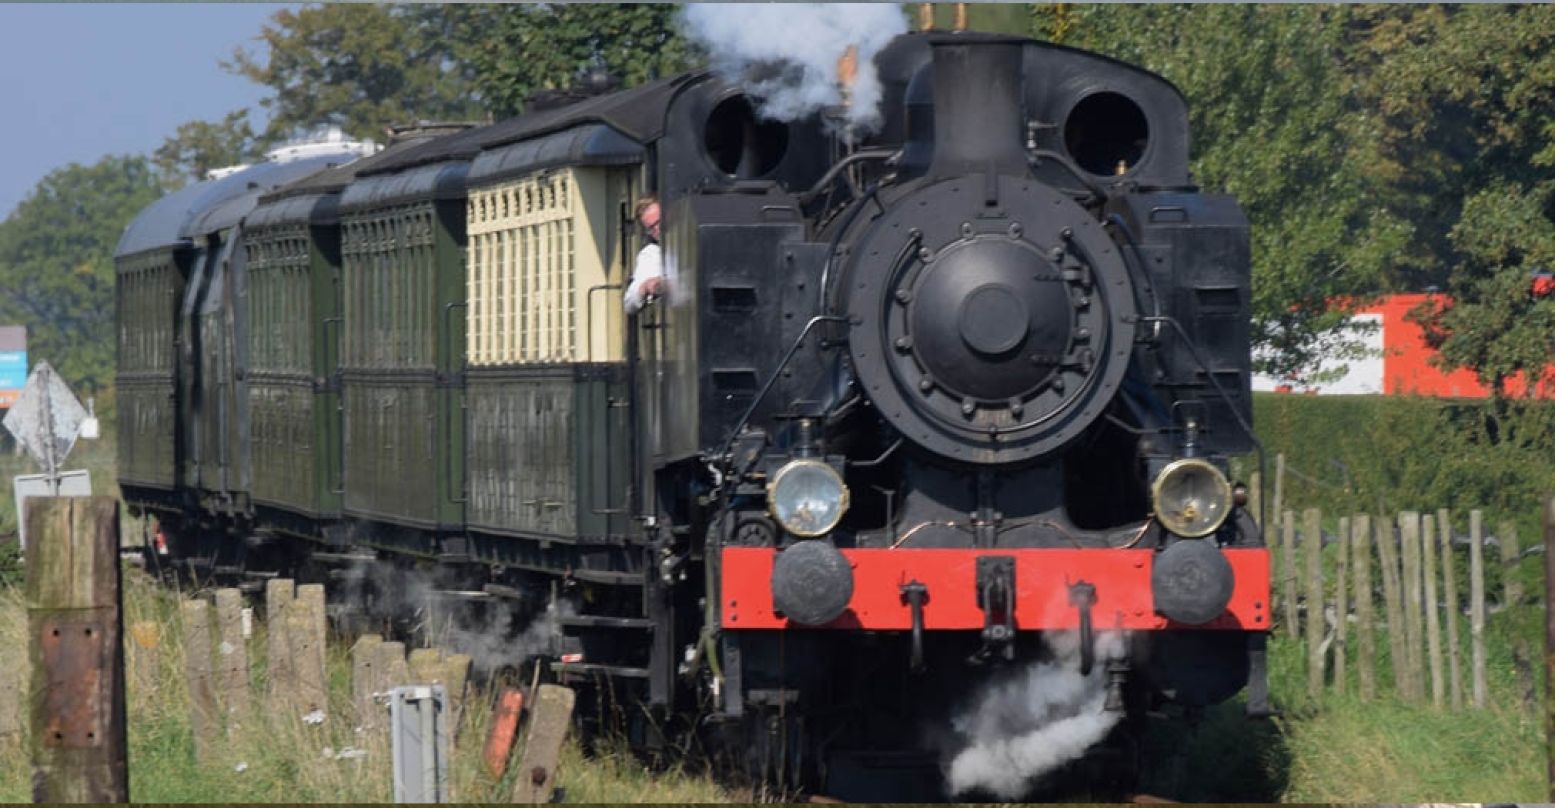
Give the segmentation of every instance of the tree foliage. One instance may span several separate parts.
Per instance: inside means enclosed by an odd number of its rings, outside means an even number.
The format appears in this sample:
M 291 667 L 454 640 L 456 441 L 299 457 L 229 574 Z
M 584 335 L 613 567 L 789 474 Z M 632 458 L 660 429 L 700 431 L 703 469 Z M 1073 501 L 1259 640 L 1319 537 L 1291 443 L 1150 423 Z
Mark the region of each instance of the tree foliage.
M 28 326 L 30 358 L 47 359 L 77 390 L 102 390 L 113 382 L 115 349 L 113 252 L 122 231 L 138 212 L 162 193 L 150 162 L 141 156 L 109 156 L 90 166 L 72 164 L 47 174 L 0 227 L 0 322 Z
M 248 110 L 239 110 L 228 114 L 219 122 L 197 120 L 184 123 L 154 153 L 152 158 L 163 185 L 175 190 L 188 182 L 202 180 L 211 169 L 251 162 L 262 154 L 264 142 L 255 133 L 248 119 Z
M 274 95 L 260 101 L 271 113 L 266 136 L 275 141 L 297 130 L 333 123 L 357 138 L 381 139 L 385 126 L 425 119 L 465 119 L 477 116 L 480 108 L 464 70 L 454 63 L 453 43 L 441 21 L 441 12 L 409 5 L 329 4 L 277 12 L 259 34 L 263 52 L 255 55 L 239 48 L 224 68 L 273 89 Z
M 439 11 L 453 20 L 456 58 L 465 65 L 488 110 L 500 119 L 523 111 L 527 97 L 537 90 L 570 88 L 583 72 L 599 68 L 620 80 L 625 88 L 684 70 L 692 63 L 692 49 L 678 31 L 678 8 L 669 4 L 536 4 L 439 6 Z
M 1111 55 L 1156 71 L 1177 85 L 1189 100 L 1193 173 L 1206 190 L 1224 190 L 1237 196 L 1252 222 L 1254 342 L 1258 345 L 1261 370 L 1296 376 L 1344 345 L 1334 332 L 1348 317 L 1328 305 L 1333 298 L 1377 293 L 1397 283 L 1395 257 L 1410 240 L 1410 225 L 1378 202 L 1379 189 L 1365 177 L 1365 134 L 1346 94 L 1345 11 L 1321 6 L 1183 6 L 1035 7 L 1032 19 L 1036 35 Z

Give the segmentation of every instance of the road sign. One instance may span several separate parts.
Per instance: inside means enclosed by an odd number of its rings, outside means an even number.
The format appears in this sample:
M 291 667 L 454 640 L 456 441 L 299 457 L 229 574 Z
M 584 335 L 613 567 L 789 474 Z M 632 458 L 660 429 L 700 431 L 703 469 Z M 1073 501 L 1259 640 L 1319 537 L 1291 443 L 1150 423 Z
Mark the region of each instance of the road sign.
M 0 409 L 12 406 L 19 396 L 27 378 L 27 359 L 26 328 L 22 326 L 0 326 Z
M 16 512 L 18 516 L 18 535 L 23 551 L 27 545 L 26 501 L 31 498 L 56 496 L 71 497 L 92 495 L 89 470 L 72 470 L 60 472 L 57 477 L 57 492 L 55 480 L 44 474 L 24 475 L 13 477 L 13 486 L 16 502 Z
M 89 415 L 58 375 L 46 361 L 40 361 L 34 368 L 18 400 L 4 418 L 3 424 L 51 477 L 56 476 L 59 467 L 73 447 L 82 423 Z

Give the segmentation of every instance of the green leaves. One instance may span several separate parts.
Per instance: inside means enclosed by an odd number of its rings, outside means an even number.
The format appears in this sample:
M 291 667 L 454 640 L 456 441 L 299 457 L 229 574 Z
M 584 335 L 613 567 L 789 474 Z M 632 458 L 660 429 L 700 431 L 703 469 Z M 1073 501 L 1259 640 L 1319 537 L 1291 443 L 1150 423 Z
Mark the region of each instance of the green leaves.
M 49 360 L 79 392 L 102 390 L 112 384 L 114 371 L 114 274 L 112 256 L 120 234 L 137 213 L 162 193 L 149 161 L 140 156 L 109 156 L 90 166 L 72 164 L 49 173 L 0 226 L 0 290 L 0 322 L 26 325 L 29 330 L 29 358 Z

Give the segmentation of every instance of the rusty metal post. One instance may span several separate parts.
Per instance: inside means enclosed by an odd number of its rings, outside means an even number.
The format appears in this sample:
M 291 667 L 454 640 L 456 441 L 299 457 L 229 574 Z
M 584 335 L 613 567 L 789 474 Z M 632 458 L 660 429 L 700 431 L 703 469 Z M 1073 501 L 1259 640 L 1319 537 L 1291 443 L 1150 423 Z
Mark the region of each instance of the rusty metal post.
M 34 802 L 43 803 L 128 802 L 129 794 L 126 749 L 126 714 L 119 551 L 118 503 L 111 497 L 30 498 L 24 515 L 28 530 L 26 584 L 31 672 L 30 728 Z

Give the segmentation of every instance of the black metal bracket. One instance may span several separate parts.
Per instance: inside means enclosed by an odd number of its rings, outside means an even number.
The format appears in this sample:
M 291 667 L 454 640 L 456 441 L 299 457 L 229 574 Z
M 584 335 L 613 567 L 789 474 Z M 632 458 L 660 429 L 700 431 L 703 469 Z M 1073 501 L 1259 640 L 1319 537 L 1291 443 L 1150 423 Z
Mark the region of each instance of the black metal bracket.
M 1015 632 L 1014 618 L 1015 582 L 1015 558 L 1008 556 L 980 556 L 977 560 L 977 587 L 978 607 L 984 611 L 985 622 L 982 634 L 984 645 L 977 655 L 977 659 L 985 659 L 997 652 L 1007 661 L 1013 661 Z
M 1267 664 L 1267 634 L 1263 632 L 1253 632 L 1248 635 L 1248 648 L 1249 666 L 1247 687 L 1246 716 L 1250 718 L 1269 718 L 1279 714 L 1270 706 L 1269 699 Z
M 900 586 L 902 600 L 910 606 L 912 623 L 910 669 L 911 673 L 921 673 L 924 669 L 923 637 L 924 629 L 923 608 L 928 596 L 927 586 L 916 580 L 912 580 Z
M 1080 643 L 1080 671 L 1082 675 L 1089 675 L 1094 665 L 1094 642 L 1091 610 L 1096 602 L 1095 586 L 1082 580 L 1069 586 L 1069 604 L 1079 609 Z

